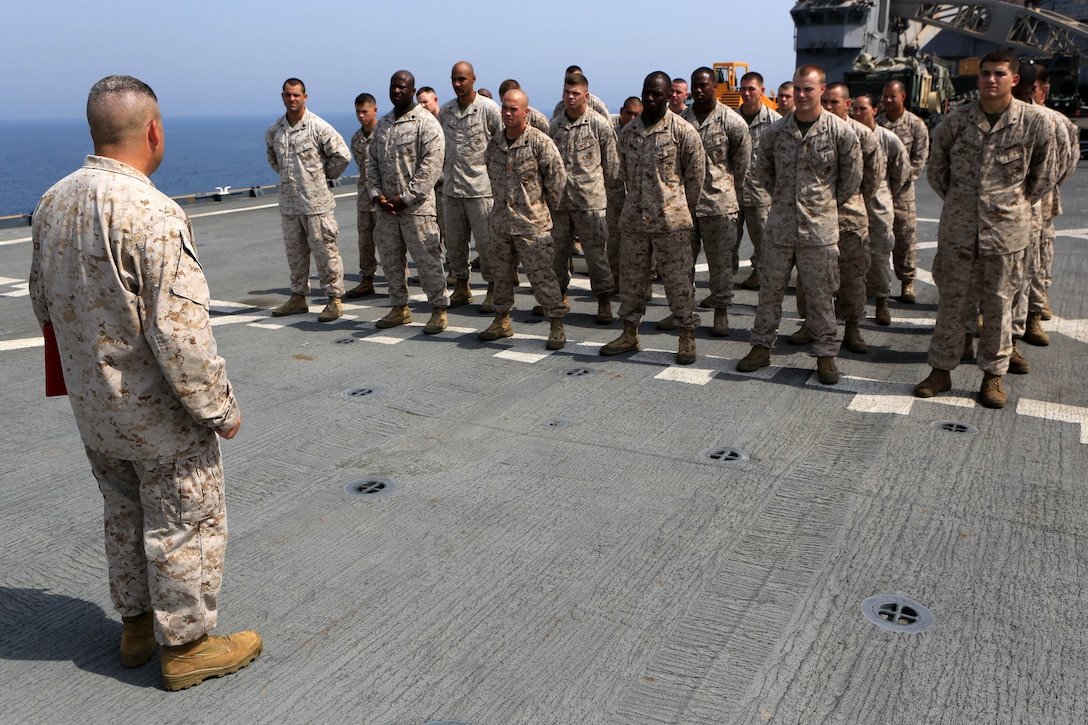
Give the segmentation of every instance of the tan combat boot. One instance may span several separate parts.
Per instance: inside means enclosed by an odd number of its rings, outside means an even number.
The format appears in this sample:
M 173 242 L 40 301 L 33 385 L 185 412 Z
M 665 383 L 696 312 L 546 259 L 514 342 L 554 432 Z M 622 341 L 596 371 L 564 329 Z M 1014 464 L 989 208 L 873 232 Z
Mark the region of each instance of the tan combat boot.
M 771 362 L 770 350 L 765 347 L 754 344 L 748 354 L 737 363 L 736 368 L 739 372 L 753 372 L 763 367 L 769 366 Z
M 494 299 L 494 281 L 488 283 L 484 299 L 479 309 L 480 314 L 490 314 L 495 312 Z
M 1049 296 L 1047 295 L 1044 300 L 1040 315 L 1041 321 L 1050 321 L 1053 317 L 1051 309 L 1049 303 Z
M 478 335 L 478 339 L 486 341 L 494 341 L 501 338 L 510 337 L 514 335 L 509 314 L 505 313 L 497 313 L 492 324 Z
M 713 295 L 708 295 L 701 300 L 697 305 L 701 308 L 708 309 L 712 306 L 710 304 Z
M 1028 314 L 1026 322 L 1026 328 L 1022 339 L 1030 344 L 1037 346 L 1049 346 L 1050 338 L 1041 325 L 1041 312 L 1034 312 Z
M 914 397 L 927 398 L 935 397 L 938 393 L 947 391 L 951 389 L 950 371 L 936 368 L 932 368 L 930 374 L 922 381 L 915 386 L 914 391 Z
M 817 358 L 817 378 L 820 383 L 826 385 L 836 385 L 839 381 L 839 374 L 837 370 L 834 357 L 830 356 L 821 356 Z
M 877 297 L 875 300 L 875 322 L 879 325 L 888 327 L 891 323 L 891 317 L 887 297 Z
M 402 306 L 394 306 L 386 316 L 378 320 L 375 324 L 380 329 L 387 329 L 412 322 L 412 317 L 408 305 Z
M 611 305 L 611 295 L 607 294 L 600 294 L 597 296 L 598 302 L 598 311 L 596 317 L 596 323 L 602 325 L 610 324 L 614 320 Z
M 546 349 L 551 350 L 557 350 L 561 349 L 565 346 L 566 340 L 564 327 L 561 318 L 552 318 L 550 322 L 550 333 L 546 343 Z
M 861 335 L 858 321 L 846 321 L 843 344 L 849 351 L 858 354 L 863 354 L 867 352 L 867 344 Z
M 248 630 L 227 636 L 205 635 L 197 640 L 183 645 L 163 648 L 161 663 L 163 682 L 167 690 L 176 691 L 199 684 L 208 678 L 229 675 L 248 665 L 260 655 L 263 645 L 261 638 L 255 631 Z
M 120 648 L 120 656 L 123 667 L 131 668 L 141 666 L 149 661 L 155 653 L 158 645 L 155 638 L 153 614 L 149 611 L 139 615 L 122 617 L 123 624 Z
M 447 328 L 447 311 L 445 307 L 434 307 L 429 320 L 425 326 L 423 332 L 430 335 L 437 334 L 441 332 Z
M 675 358 L 678 365 L 688 365 L 694 363 L 696 356 L 696 346 L 694 338 L 694 330 L 691 329 L 681 328 L 679 334 L 679 340 L 678 351 Z
M 996 409 L 1004 408 L 1006 404 L 1006 395 L 1003 389 L 1001 376 L 989 373 L 984 373 L 983 380 L 980 389 L 979 398 L 980 402 L 984 407 Z
M 634 323 L 624 322 L 624 329 L 621 336 L 605 345 L 600 350 L 600 354 L 606 356 L 612 356 L 632 351 L 638 351 L 640 348 L 640 344 L 637 331 L 637 327 Z
M 715 337 L 726 337 L 730 334 L 729 325 L 728 313 L 726 308 L 715 308 L 713 324 L 711 331 L 711 335 Z
M 741 283 L 741 287 L 747 290 L 758 290 L 760 286 L 757 272 L 753 270 L 748 278 L 747 278 Z
M 330 297 L 326 305 L 322 311 L 318 316 L 318 321 L 323 322 L 328 322 L 336 320 L 342 316 L 342 306 L 340 298 L 336 297 Z
M 961 362 L 967 362 L 975 358 L 973 335 L 970 333 L 966 333 L 965 338 L 964 347 L 961 353 Z
M 900 301 L 907 304 L 912 304 L 916 302 L 916 297 L 913 282 L 909 280 L 902 282 L 901 290 Z
M 656 323 L 656 329 L 660 331 L 671 331 L 677 328 L 677 322 L 674 314 L 670 314 Z
M 814 339 L 814 338 L 806 323 L 802 323 L 802 325 L 799 329 L 789 336 L 787 340 L 788 344 L 793 345 L 802 345 L 811 343 Z
M 307 301 L 305 296 L 300 294 L 292 294 L 287 302 L 280 306 L 272 309 L 271 314 L 276 317 L 308 313 L 309 310 Z
M 359 298 L 370 295 L 375 294 L 375 289 L 373 277 L 363 277 L 360 283 L 345 293 L 345 297 L 352 299 Z
M 455 285 L 455 289 L 449 301 L 449 307 L 457 307 L 466 304 L 471 304 L 473 301 L 473 296 L 469 284 L 469 280 L 465 279 L 457 279 Z
M 1014 338 L 1012 352 L 1010 356 L 1008 372 L 1014 374 L 1027 374 L 1030 370 L 1030 364 L 1020 353 L 1016 340 Z

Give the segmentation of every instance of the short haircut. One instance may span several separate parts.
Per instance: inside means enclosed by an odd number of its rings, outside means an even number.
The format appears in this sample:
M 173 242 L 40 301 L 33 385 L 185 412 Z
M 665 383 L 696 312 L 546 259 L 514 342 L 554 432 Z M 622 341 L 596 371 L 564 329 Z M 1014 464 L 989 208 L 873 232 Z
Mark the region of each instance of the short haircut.
M 855 101 L 862 99 L 868 100 L 871 106 L 875 109 L 879 106 L 880 96 L 874 93 L 861 93 L 854 97 Z
M 86 111 L 90 132 L 95 145 L 110 146 L 124 141 L 132 133 L 140 130 L 146 122 L 146 112 L 139 112 L 143 107 L 157 105 L 157 97 L 148 85 L 131 76 L 116 75 L 103 78 L 93 85 L 88 95 Z
M 292 77 L 283 82 L 282 90 L 285 91 L 287 86 L 301 86 L 303 94 L 306 94 L 306 87 L 303 81 L 297 78 Z
M 990 51 L 981 58 L 979 65 L 981 69 L 982 64 L 991 63 L 1008 63 L 1013 74 L 1019 74 L 1020 62 L 1014 51 L 1006 48 L 999 48 Z
M 714 71 L 710 68 L 706 66 L 702 66 L 694 70 L 691 74 L 692 82 L 696 75 L 703 74 L 709 74 L 713 79 L 716 75 Z
M 844 82 L 834 82 L 827 85 L 826 90 L 828 92 L 836 89 L 841 91 L 845 99 L 850 99 L 851 96 L 849 87 Z
M 507 91 L 516 89 L 519 90 L 521 89 L 520 83 L 514 79 L 506 79 L 499 85 L 499 98 L 504 97 Z
M 1049 71 L 1045 66 L 1037 64 L 1036 67 L 1037 72 L 1037 76 L 1036 81 L 1041 84 L 1046 85 L 1049 81 Z
M 743 75 L 740 80 L 740 84 L 749 81 L 755 81 L 759 86 L 763 87 L 765 84 L 764 77 L 758 72 L 751 71 Z
M 685 79 L 680 77 L 676 77 L 671 80 L 671 83 L 682 83 L 686 85 L 687 85 L 688 81 Z
M 906 94 L 906 90 L 905 86 L 902 81 L 898 80 L 891 80 L 885 84 L 885 90 L 889 88 L 893 89 L 894 93 L 899 93 Z
M 422 93 L 426 92 L 436 96 L 437 98 L 437 94 L 434 88 L 429 86 L 423 86 L 417 90 L 416 96 Z
M 624 102 L 622 107 L 626 108 L 627 107 L 637 106 L 641 108 L 643 105 L 642 100 L 636 96 L 632 96 L 627 98 Z
M 354 104 L 355 106 L 368 105 L 376 105 L 376 100 L 374 96 L 369 93 L 364 93 L 359 94 L 355 99 Z
M 568 66 L 565 72 L 565 75 L 577 72 L 580 73 L 582 72 L 582 68 L 576 65 Z
M 820 83 L 826 83 L 826 72 L 821 66 L 814 64 L 806 64 L 799 67 L 795 72 L 795 76 L 805 76 L 815 72 L 819 79 Z
M 794 83 L 791 81 L 786 81 L 779 86 L 778 91 L 780 92 L 788 90 L 790 91 L 794 90 Z
M 644 86 L 651 81 L 663 80 L 667 86 L 671 84 L 671 80 L 668 74 L 662 71 L 654 71 L 646 76 L 644 80 Z
M 580 73 L 576 72 L 566 75 L 564 83 L 565 86 L 573 86 L 582 88 L 588 92 L 589 83 L 586 77 Z

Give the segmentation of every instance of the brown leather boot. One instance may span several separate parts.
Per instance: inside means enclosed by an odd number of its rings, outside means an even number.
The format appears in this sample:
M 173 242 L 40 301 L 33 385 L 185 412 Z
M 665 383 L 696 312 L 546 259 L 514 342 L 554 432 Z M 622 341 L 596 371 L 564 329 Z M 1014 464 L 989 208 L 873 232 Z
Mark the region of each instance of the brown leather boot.
M 964 347 L 961 353 L 961 362 L 967 362 L 973 360 L 975 356 L 974 347 L 974 339 L 972 333 L 966 333 L 965 338 Z
M 611 295 L 607 294 L 600 294 L 597 296 L 598 302 L 598 311 L 596 317 L 596 323 L 602 325 L 610 324 L 614 320 L 611 305 Z
M 1014 339 L 1012 352 L 1010 356 L 1008 372 L 1012 374 L 1027 374 L 1030 370 L 1030 364 L 1022 355 L 1019 350 L 1016 342 Z
M 730 331 L 729 326 L 728 313 L 726 308 L 717 308 L 714 313 L 713 325 L 711 329 L 711 335 L 715 337 L 727 337 Z
M 509 314 L 505 313 L 497 313 L 492 324 L 478 335 L 478 339 L 485 341 L 494 341 L 503 338 L 510 337 L 514 335 Z
M 566 340 L 564 327 L 561 318 L 552 318 L 550 322 L 550 333 L 546 343 L 546 349 L 551 350 L 557 350 L 561 349 L 565 346 Z
M 740 285 L 743 289 L 750 290 L 758 290 L 760 286 L 757 272 L 754 269 L 749 276 Z
M 443 307 L 434 307 L 429 320 L 425 326 L 423 332 L 430 335 L 437 334 L 441 332 L 447 328 L 447 310 Z
M 620 337 L 603 346 L 600 350 L 600 354 L 606 356 L 612 356 L 632 351 L 636 351 L 640 349 L 640 344 L 637 331 L 637 326 L 629 322 L 624 322 L 624 330 Z
M 340 298 L 336 297 L 330 297 L 326 305 L 317 318 L 319 322 L 328 322 L 336 320 L 342 316 L 342 306 Z
M 792 334 L 791 334 L 787 340 L 788 344 L 793 345 L 802 345 L 811 343 L 814 339 L 813 335 L 804 322 L 802 322 L 802 326 Z
M 120 656 L 123 667 L 131 668 L 140 666 L 150 661 L 158 646 L 154 633 L 154 621 L 152 612 L 146 612 L 139 615 L 122 617 L 123 624 L 120 648 Z
M 345 293 L 345 297 L 352 299 L 359 298 L 370 295 L 375 294 L 375 289 L 373 277 L 363 277 L 360 283 Z
M 879 325 L 888 327 L 891 323 L 891 317 L 887 297 L 877 297 L 875 300 L 875 322 Z
M 455 289 L 449 300 L 449 308 L 457 307 L 466 304 L 471 304 L 473 301 L 473 296 L 470 288 L 468 279 L 457 279 L 455 285 Z
M 263 647 L 262 638 L 254 631 L 248 630 L 227 636 L 205 635 L 197 640 L 183 645 L 163 648 L 161 663 L 163 682 L 166 690 L 175 691 L 196 685 L 211 677 L 220 677 L 234 673 L 259 657 Z
M 820 383 L 826 385 L 836 385 L 839 381 L 839 374 L 837 370 L 834 357 L 830 356 L 821 356 L 817 358 L 817 378 Z
M 1002 376 L 989 373 L 984 373 L 983 381 L 980 388 L 979 398 L 981 405 L 988 408 L 997 409 L 1005 408 L 1007 397 L 1002 386 Z
M 908 280 L 902 282 L 900 301 L 907 304 L 912 304 L 916 302 L 916 297 L 913 282 Z
M 867 352 L 867 344 L 861 335 L 858 321 L 846 321 L 843 344 L 849 351 L 858 354 L 863 354 Z
M 271 310 L 271 315 L 277 317 L 308 313 L 308 304 L 305 296 L 300 294 L 292 294 L 287 302 L 282 305 Z
M 1025 332 L 1022 338 L 1027 343 L 1037 346 L 1049 346 L 1050 339 L 1048 335 L 1041 325 L 1041 312 L 1034 312 L 1027 315 L 1026 326 Z
M 658 331 L 671 331 L 677 328 L 677 322 L 675 316 L 670 313 L 669 315 L 657 322 L 655 326 Z
M 932 368 L 930 374 L 922 381 L 915 386 L 914 391 L 914 397 L 927 398 L 935 397 L 938 393 L 947 391 L 951 389 L 950 371 L 936 368 Z
M 748 354 L 737 363 L 736 369 L 741 372 L 752 372 L 761 368 L 769 366 L 771 361 L 770 350 L 764 346 L 753 345 Z
M 681 328 L 679 332 L 679 338 L 678 351 L 675 358 L 677 364 L 684 365 L 688 365 L 694 363 L 696 356 L 696 347 L 694 337 L 694 330 L 691 329 Z
M 479 309 L 480 314 L 488 314 L 496 312 L 493 299 L 494 295 L 494 281 L 488 283 L 484 299 Z
M 380 329 L 387 329 L 412 322 L 412 318 L 411 313 L 407 305 L 402 306 L 394 306 L 386 316 L 378 320 L 375 324 Z

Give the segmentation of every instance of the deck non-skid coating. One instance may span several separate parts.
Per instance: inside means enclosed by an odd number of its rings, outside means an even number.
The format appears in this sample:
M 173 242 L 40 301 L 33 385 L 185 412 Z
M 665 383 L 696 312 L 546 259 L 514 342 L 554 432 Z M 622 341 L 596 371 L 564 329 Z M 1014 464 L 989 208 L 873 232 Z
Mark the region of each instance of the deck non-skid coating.
M 1088 305 L 1088 175 L 1082 166 L 1068 184 L 1058 228 L 1049 348 L 1022 348 L 1032 372 L 1007 378 L 1008 407 L 989 411 L 976 402 L 982 372 L 972 364 L 952 370 L 952 390 L 927 400 L 912 397 L 913 386 L 930 372 L 925 360 L 938 298 L 930 277 L 939 204 L 920 181 L 918 304 L 891 303 L 893 325 L 861 324 L 870 352 L 838 355 L 839 385 L 819 385 L 810 351 L 784 344 L 799 323 L 790 297 L 770 366 L 746 375 L 734 368 L 748 351 L 757 293 L 736 287 L 728 339 L 708 335 L 712 311 L 702 310 L 694 365 L 675 364 L 679 335 L 654 329 L 669 311 L 658 283 L 639 331 L 641 350 L 611 358 L 598 353 L 622 328 L 595 324 L 596 299 L 583 272 L 573 276 L 564 350 L 545 350 L 547 327 L 532 318 L 528 286 L 518 288 L 512 338 L 485 344 L 476 337 L 494 319 L 471 304 L 448 310 L 448 330 L 429 337 L 418 322 L 383 331 L 373 325 L 391 306 L 380 274 L 378 295 L 344 304 L 344 318 L 318 323 L 324 293 L 313 279 L 309 314 L 271 318 L 290 293 L 278 210 L 227 201 L 234 213 L 194 217 L 195 236 L 213 299 L 212 323 L 244 416 L 237 438 L 222 442 L 230 532 L 217 632 L 254 628 L 265 638 L 263 655 L 239 673 L 178 693 L 163 692 L 156 663 L 127 671 L 117 659 L 121 622 L 109 599 L 101 526 L 102 504 L 66 400 L 43 397 L 41 340 L 25 290 L 31 248 L 25 230 L 0 230 L 0 402 L 5 418 L 0 474 L 0 709 L 3 722 L 208 722 L 520 725 L 537 724 L 1088 723 L 1088 630 L 1076 626 L 1076 612 L 1088 611 Z M 860 602 L 879 593 L 904 594 L 935 612 L 937 627 L 906 637 L 879 629 L 862 616 Z M 354 189 L 339 188 L 337 214 L 345 269 L 357 270 Z M 347 484 L 368 478 L 396 481 L 393 494 L 349 496 Z M 419 287 L 409 287 L 413 317 L 425 321 L 430 310 Z M 978 435 L 943 432 L 935 422 L 977 427 Z M 696 300 L 706 296 L 707 268 L 699 258 Z M 486 283 L 474 273 L 473 292 L 481 301 Z

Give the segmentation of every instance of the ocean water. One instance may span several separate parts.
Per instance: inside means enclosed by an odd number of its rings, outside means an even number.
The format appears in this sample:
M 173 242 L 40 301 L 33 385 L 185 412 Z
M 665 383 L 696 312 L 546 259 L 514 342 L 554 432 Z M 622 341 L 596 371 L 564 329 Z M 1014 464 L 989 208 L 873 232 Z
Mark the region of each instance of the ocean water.
M 263 133 L 277 119 L 275 115 L 250 116 L 165 119 L 166 147 L 163 164 L 151 178 L 156 187 L 170 196 L 210 192 L 225 186 L 236 188 L 275 184 L 279 179 L 267 164 Z M 31 213 L 43 193 L 58 180 L 80 167 L 85 156 L 93 151 L 85 119 L 40 121 L 0 121 L 0 216 Z M 352 114 L 320 114 L 348 140 L 359 125 Z M 344 175 L 358 174 L 353 161 Z

